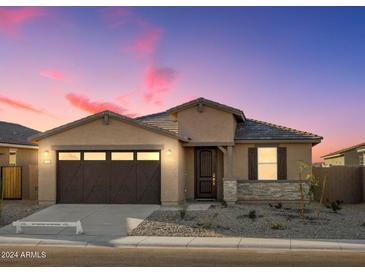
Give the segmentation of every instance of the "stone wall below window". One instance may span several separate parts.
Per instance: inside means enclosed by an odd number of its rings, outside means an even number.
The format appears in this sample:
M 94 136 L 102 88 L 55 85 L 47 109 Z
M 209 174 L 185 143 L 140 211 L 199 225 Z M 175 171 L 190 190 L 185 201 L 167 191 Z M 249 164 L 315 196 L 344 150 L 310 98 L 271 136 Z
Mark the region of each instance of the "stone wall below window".
M 301 198 L 300 188 L 300 184 L 302 184 L 303 191 L 304 195 L 304 200 L 309 200 L 308 191 L 309 193 L 309 186 L 308 182 L 298 181 L 238 181 L 237 186 L 237 196 L 238 202 L 253 201 L 299 201 Z

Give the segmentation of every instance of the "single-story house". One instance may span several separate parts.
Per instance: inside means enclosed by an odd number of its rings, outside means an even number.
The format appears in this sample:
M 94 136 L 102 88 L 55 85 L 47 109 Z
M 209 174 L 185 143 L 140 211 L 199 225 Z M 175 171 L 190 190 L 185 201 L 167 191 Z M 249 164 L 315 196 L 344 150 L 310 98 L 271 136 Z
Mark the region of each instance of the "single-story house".
M 162 112 L 132 119 L 107 110 L 36 135 L 30 140 L 39 146 L 39 203 L 152 203 L 167 205 L 175 205 L 190 200 L 209 200 L 226 201 L 229 205 L 237 202 L 278 200 L 282 201 L 296 200 L 300 198 L 299 188 L 305 175 L 311 172 L 310 168 L 301 173 L 299 161 L 311 163 L 312 147 L 321 142 L 322 137 L 314 134 L 247 118 L 244 111 L 203 98 L 199 98 Z
M 28 138 L 40 132 L 18 124 L 0 121 L 0 172 L 4 184 L 5 198 L 14 199 L 37 199 L 37 176 L 38 154 L 38 145 L 29 142 Z
M 327 154 L 321 157 L 325 160 L 324 161 L 326 166 L 365 166 L 364 162 L 365 152 L 365 142 L 349 147 Z

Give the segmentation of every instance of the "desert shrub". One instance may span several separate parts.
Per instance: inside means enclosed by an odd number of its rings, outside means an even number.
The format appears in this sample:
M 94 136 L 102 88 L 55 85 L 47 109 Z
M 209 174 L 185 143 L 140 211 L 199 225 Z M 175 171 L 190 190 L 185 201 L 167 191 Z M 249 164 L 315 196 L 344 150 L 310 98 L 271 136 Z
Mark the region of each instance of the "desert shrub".
M 180 218 L 183 219 L 185 218 L 186 214 L 186 210 L 183 209 L 179 211 L 180 215 Z
M 271 225 L 271 229 L 278 230 L 283 230 L 285 227 L 279 223 L 272 223 Z
M 282 203 L 280 202 L 276 204 L 269 203 L 268 205 L 272 208 L 273 208 L 273 207 L 277 209 L 281 209 L 282 207 Z
M 256 219 L 257 215 L 256 217 L 256 211 L 254 210 L 250 210 L 248 216 L 250 219 Z
M 281 209 L 282 208 L 282 204 L 280 201 L 278 204 L 274 206 L 276 209 Z
M 211 220 L 207 219 L 202 222 L 197 223 L 197 227 L 198 226 L 204 229 L 211 229 L 213 226 L 213 222 Z
M 333 209 L 331 210 L 335 213 L 337 213 L 340 209 L 341 211 L 343 202 L 342 200 L 338 200 L 330 202 L 327 198 L 327 200 L 326 207 L 330 209 Z

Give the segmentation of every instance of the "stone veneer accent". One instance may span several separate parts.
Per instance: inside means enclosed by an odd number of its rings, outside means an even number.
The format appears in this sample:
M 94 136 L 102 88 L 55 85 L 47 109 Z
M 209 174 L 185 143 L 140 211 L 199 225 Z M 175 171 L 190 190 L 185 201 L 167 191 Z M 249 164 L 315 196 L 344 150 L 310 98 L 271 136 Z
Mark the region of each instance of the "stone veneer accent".
M 223 198 L 227 205 L 232 205 L 236 203 L 237 201 L 237 181 L 233 179 L 228 179 L 224 178 L 223 181 Z
M 302 183 L 303 188 L 304 198 L 306 201 L 309 200 L 308 192 L 309 190 L 309 182 L 299 181 L 239 181 L 237 184 L 237 197 L 238 201 L 298 201 L 300 200 L 300 183 Z

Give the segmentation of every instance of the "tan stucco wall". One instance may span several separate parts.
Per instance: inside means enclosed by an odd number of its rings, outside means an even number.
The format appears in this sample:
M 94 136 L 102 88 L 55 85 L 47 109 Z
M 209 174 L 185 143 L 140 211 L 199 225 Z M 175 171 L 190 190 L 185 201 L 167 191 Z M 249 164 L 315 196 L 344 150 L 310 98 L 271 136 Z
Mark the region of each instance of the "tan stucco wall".
M 300 179 L 299 170 L 299 162 L 302 161 L 311 164 L 312 154 L 312 144 L 283 144 L 275 145 L 273 146 L 286 147 L 287 149 L 287 180 L 296 180 Z M 248 147 L 255 147 L 255 144 L 236 144 L 233 149 L 233 176 L 240 180 L 248 180 Z M 303 174 L 303 178 L 304 176 L 307 174 Z
M 326 165 L 341 166 L 343 166 L 345 164 L 345 160 L 344 156 L 341 156 L 337 157 L 326 159 L 324 161 Z
M 188 200 L 194 199 L 195 189 L 195 152 L 194 147 L 187 147 L 183 150 L 185 150 L 185 168 L 186 178 L 185 182 L 186 186 L 186 199 L 190 199 Z
M 182 192 L 184 183 L 184 177 L 179 168 L 179 160 L 182 156 L 181 142 L 176 139 L 150 131 L 128 123 L 110 119 L 109 125 L 105 125 L 101 119 L 96 120 L 86 124 L 46 138 L 39 141 L 39 200 L 42 202 L 49 202 L 54 203 L 56 200 L 56 154 L 51 146 L 58 145 L 165 145 L 161 152 L 161 200 L 163 204 L 175 204 L 179 202 L 185 197 Z M 51 164 L 44 163 L 44 158 L 43 153 L 48 150 L 50 153 Z M 166 155 L 169 148 L 173 154 Z
M 22 166 L 22 199 L 28 199 L 30 195 L 29 191 L 37 191 L 34 189 L 30 190 L 29 182 L 30 178 L 29 173 L 29 165 L 37 165 L 38 159 L 38 153 L 37 149 L 19 148 L 8 146 L 10 147 L 0 147 L 0 166 L 5 166 L 9 165 L 9 149 L 16 149 L 16 166 Z
M 183 110 L 177 113 L 177 118 L 179 129 L 180 135 L 191 138 L 193 142 L 233 142 L 236 125 L 235 117 L 230 113 L 206 106 L 203 107 L 203 112 L 199 112 L 197 106 L 195 106 L 185 110 Z

